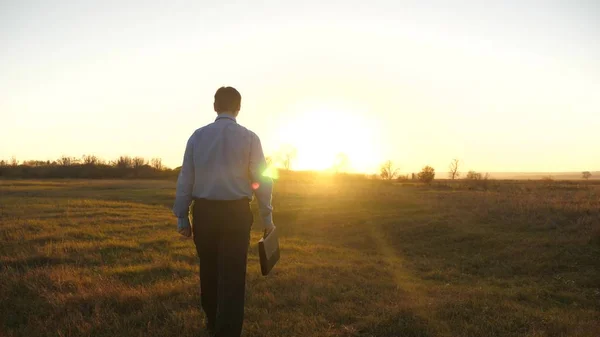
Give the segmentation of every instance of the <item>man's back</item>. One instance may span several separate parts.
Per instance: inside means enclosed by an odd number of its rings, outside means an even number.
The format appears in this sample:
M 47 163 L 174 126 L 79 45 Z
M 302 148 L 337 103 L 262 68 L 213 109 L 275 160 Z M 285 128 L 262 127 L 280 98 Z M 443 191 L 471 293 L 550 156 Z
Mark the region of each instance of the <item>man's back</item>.
M 173 209 L 176 216 L 183 219 L 187 216 L 188 208 L 193 198 L 212 200 L 239 200 L 245 198 L 250 199 L 256 193 L 263 222 L 267 227 L 272 223 L 271 206 L 272 179 L 262 175 L 266 165 L 260 140 L 255 133 L 238 124 L 234 116 L 223 113 L 218 116 L 214 122 L 195 131 L 188 141 L 178 182 L 176 201 Z
M 212 200 L 233 200 L 252 197 L 251 180 L 249 166 L 252 143 L 256 135 L 236 122 L 233 117 L 221 115 L 217 118 L 215 122 L 197 130 L 190 139 L 193 147 L 193 157 L 195 182 L 193 195 L 197 198 L 202 198 Z

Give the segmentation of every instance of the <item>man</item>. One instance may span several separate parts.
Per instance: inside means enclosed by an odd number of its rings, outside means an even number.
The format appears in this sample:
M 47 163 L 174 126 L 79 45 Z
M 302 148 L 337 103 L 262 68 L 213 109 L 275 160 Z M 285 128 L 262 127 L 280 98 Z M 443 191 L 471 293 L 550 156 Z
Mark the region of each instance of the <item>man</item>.
M 271 201 L 272 193 L 272 179 L 263 175 L 266 164 L 261 144 L 257 135 L 236 123 L 236 119 L 241 106 L 241 94 L 233 87 L 220 87 L 214 97 L 214 109 L 218 115 L 214 122 L 195 131 L 188 140 L 177 185 L 176 198 L 173 211 L 178 218 L 178 229 L 185 237 L 192 234 L 200 262 L 201 303 L 207 319 L 207 328 L 212 335 L 219 337 L 239 337 L 242 330 L 244 307 L 247 253 L 253 217 L 249 204 L 253 194 L 257 197 L 266 235 L 274 229 Z M 191 230 L 187 215 L 191 204 L 193 224 Z

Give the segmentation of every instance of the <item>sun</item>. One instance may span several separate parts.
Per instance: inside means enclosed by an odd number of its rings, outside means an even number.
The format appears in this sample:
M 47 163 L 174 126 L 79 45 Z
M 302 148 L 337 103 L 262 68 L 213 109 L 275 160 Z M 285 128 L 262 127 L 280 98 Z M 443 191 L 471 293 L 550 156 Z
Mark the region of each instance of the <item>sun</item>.
M 308 111 L 300 111 L 280 122 L 279 133 L 279 143 L 283 146 L 290 146 L 296 149 L 296 156 L 291 168 L 295 170 L 325 170 L 332 169 L 336 161 L 340 162 L 340 157 L 348 158 L 342 170 L 350 172 L 366 172 L 376 165 L 379 152 L 376 139 L 376 128 L 373 122 L 363 114 L 351 112 L 344 112 L 329 108 L 327 109 L 312 109 Z

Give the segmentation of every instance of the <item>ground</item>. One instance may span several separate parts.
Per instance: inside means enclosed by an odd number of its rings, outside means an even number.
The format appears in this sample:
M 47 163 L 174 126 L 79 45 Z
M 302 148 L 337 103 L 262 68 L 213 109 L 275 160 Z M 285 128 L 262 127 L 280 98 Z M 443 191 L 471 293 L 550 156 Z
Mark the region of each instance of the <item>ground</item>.
M 304 176 L 297 178 L 284 177 L 276 183 L 274 219 L 280 233 L 282 258 L 269 277 L 260 276 L 256 243 L 260 237 L 261 223 L 255 223 L 249 255 L 245 336 L 600 336 L 600 185 L 596 182 L 495 182 L 472 184 L 438 182 L 427 186 L 408 183 L 393 183 L 344 177 Z M 203 336 L 199 296 L 198 262 L 192 241 L 179 236 L 170 208 L 174 197 L 174 181 L 144 181 L 60 180 L 56 181 L 0 180 L 0 336 Z

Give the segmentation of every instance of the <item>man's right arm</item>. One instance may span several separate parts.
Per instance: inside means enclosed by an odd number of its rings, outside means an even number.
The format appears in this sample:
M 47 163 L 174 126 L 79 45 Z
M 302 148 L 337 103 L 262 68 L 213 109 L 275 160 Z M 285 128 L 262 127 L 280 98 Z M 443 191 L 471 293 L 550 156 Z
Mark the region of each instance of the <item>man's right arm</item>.
M 183 162 L 177 183 L 176 192 L 176 197 L 173 209 L 175 216 L 183 220 L 183 222 L 188 221 L 189 212 L 189 208 L 192 201 L 192 196 L 195 179 L 195 173 L 193 157 L 193 140 L 194 134 L 188 140 L 184 154 Z
M 264 228 L 269 231 L 274 227 L 272 216 L 272 197 L 273 183 L 272 178 L 264 174 L 267 166 L 262 147 L 259 137 L 252 132 L 252 142 L 250 154 L 250 162 L 249 167 L 252 187 L 257 198 L 259 206 L 259 212 L 263 222 Z

